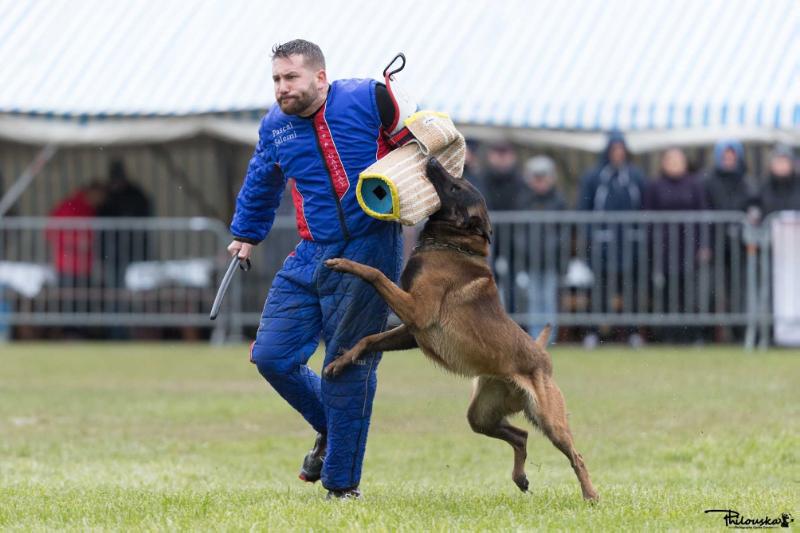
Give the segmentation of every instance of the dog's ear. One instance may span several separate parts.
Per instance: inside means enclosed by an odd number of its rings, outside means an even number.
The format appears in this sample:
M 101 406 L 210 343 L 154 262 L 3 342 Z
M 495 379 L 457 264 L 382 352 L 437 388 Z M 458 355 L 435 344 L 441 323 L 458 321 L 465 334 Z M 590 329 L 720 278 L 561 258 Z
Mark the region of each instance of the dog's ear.
M 549 341 L 552 329 L 552 325 L 548 322 L 541 331 L 538 336 L 536 340 L 540 347 L 546 348 Z
M 490 226 L 488 226 L 483 217 L 474 215 L 470 216 L 467 224 L 467 228 L 473 233 L 483 236 L 487 241 L 487 242 L 491 243 L 492 230 Z

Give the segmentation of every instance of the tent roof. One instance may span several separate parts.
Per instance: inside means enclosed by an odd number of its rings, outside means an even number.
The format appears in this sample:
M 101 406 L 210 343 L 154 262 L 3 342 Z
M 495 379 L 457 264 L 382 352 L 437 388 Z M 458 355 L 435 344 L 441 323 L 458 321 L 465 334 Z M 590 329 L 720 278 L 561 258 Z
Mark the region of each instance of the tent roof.
M 271 0 L 178 0 L 72 1 L 0 0 L 0 113 L 15 119 L 38 117 L 36 135 L 47 135 L 49 120 L 65 121 L 79 129 L 94 121 L 161 117 L 218 116 L 223 112 L 229 121 L 249 119 L 273 103 L 269 57 L 272 44 L 300 36 L 319 43 L 325 52 L 330 77 L 377 77 L 396 51 L 405 51 L 409 64 L 400 77 L 424 106 L 449 112 L 456 122 L 466 126 L 501 126 L 542 131 L 597 131 L 617 128 L 633 132 L 740 131 L 763 137 L 779 132 L 796 137 L 800 126 L 800 3 L 795 0 L 647 0 L 570 1 L 520 0 L 458 2 L 454 0 L 407 0 L 403 2 L 375 2 L 371 0 L 294 0 L 290 3 Z M 0 135 L 9 136 L 9 128 L 0 126 Z

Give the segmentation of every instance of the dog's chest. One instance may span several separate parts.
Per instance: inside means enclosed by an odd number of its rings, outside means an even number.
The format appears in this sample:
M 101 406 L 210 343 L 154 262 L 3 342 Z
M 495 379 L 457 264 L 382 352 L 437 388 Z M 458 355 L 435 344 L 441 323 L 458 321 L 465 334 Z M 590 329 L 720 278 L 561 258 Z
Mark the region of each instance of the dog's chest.
M 426 332 L 415 335 L 418 343 L 424 354 L 436 363 L 450 371 L 457 374 L 469 377 L 473 377 L 480 374 L 469 362 L 469 358 L 465 357 L 466 349 L 461 343 L 453 339 L 437 326 L 426 331 Z
M 413 254 L 409 259 L 401 275 L 400 282 L 401 288 L 406 291 L 409 291 L 417 277 L 421 272 L 423 265 L 423 259 L 419 255 Z

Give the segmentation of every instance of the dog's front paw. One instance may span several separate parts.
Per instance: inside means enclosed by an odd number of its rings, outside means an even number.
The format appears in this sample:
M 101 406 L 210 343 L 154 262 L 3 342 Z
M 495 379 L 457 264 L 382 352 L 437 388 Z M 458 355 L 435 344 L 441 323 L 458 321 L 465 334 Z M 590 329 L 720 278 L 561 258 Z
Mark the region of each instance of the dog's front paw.
M 331 379 L 339 375 L 342 371 L 345 365 L 341 364 L 340 360 L 335 360 L 327 365 L 323 370 L 323 377 L 327 379 Z
M 323 370 L 323 376 L 327 378 L 332 378 L 338 376 L 347 367 L 357 360 L 360 352 L 356 350 L 351 349 L 349 350 L 341 350 L 339 356 L 325 367 Z
M 353 270 L 351 261 L 347 259 L 341 258 L 334 258 L 323 261 L 326 267 L 338 272 L 352 272 Z

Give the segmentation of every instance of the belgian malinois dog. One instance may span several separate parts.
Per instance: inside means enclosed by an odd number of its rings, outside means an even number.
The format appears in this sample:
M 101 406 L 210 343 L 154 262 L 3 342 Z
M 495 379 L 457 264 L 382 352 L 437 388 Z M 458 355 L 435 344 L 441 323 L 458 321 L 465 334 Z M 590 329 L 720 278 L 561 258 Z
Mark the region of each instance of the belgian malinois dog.
M 492 230 L 485 201 L 479 191 L 466 180 L 452 177 L 433 157 L 427 164 L 426 173 L 441 199 L 441 208 L 428 219 L 420 235 L 419 241 L 401 276 L 401 289 L 377 269 L 342 258 L 329 259 L 325 263 L 328 268 L 358 276 L 371 283 L 404 324 L 393 329 L 365 337 L 327 366 L 323 374 L 330 379 L 365 352 L 411 349 L 417 347 L 437 364 L 457 374 L 475 378 L 472 397 L 467 416 L 471 428 L 476 432 L 508 442 L 514 450 L 512 479 L 522 491 L 527 491 L 529 483 L 525 471 L 527 432 L 508 423 L 507 416 L 523 411 L 527 419 L 544 433 L 556 447 L 566 455 L 580 482 L 583 497 L 588 500 L 598 499 L 582 457 L 575 448 L 568 423 L 564 398 L 553 378 L 552 361 L 545 347 L 551 330 L 548 325 L 535 341 L 511 319 L 503 309 L 488 261 Z

